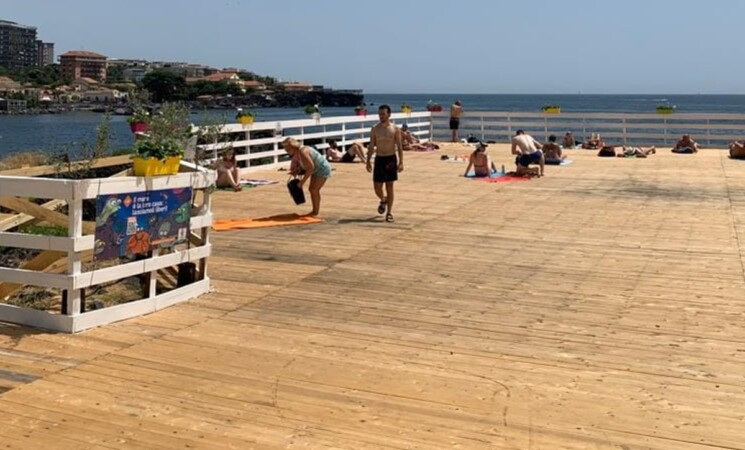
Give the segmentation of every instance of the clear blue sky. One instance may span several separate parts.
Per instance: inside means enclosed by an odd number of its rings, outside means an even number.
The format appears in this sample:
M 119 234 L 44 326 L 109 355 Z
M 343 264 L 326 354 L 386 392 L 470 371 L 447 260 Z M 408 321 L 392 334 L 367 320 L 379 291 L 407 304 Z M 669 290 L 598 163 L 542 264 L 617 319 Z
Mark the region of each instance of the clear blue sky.
M 287 81 L 305 81 L 337 88 L 361 88 L 370 93 L 658 93 L 745 94 L 745 60 L 742 49 L 745 0 L 626 0 L 622 2 L 595 0 L 384 0 L 365 2 L 350 0 L 132 0 L 122 1 L 66 0 L 4 0 L 0 18 L 38 27 L 39 38 L 55 43 L 56 54 L 78 49 L 95 51 L 115 58 L 184 61 L 222 67 L 240 67 Z

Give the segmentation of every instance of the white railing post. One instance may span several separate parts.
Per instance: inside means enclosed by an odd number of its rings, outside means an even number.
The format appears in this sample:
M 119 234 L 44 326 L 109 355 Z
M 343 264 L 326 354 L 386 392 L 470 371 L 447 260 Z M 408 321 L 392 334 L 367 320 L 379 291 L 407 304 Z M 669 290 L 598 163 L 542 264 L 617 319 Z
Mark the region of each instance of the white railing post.
M 624 145 L 627 145 L 627 136 L 626 117 L 622 118 L 622 127 L 623 139 Z
M 480 123 L 481 139 L 482 141 L 485 140 L 485 135 L 484 118 L 483 114 L 480 114 Z
M 434 114 L 430 111 L 429 118 L 429 140 L 432 141 L 434 140 Z
M 83 197 L 79 182 L 75 183 L 73 199 L 68 202 L 68 237 L 74 239 L 82 237 L 83 227 L 83 206 L 82 208 Z M 63 311 L 64 314 L 71 316 L 78 316 L 81 312 L 81 289 L 68 289 L 66 297 L 67 301 L 67 311 Z M 82 252 L 72 251 L 68 251 L 67 272 L 73 279 L 77 278 L 82 272 Z
M 211 196 L 210 189 L 208 188 L 202 190 L 203 196 L 203 204 L 200 215 L 206 216 L 211 214 L 212 199 Z M 210 226 L 201 228 L 201 246 L 210 245 Z M 206 278 L 207 272 L 208 258 L 202 258 L 199 262 L 199 273 L 200 279 Z
M 246 153 L 250 159 L 250 157 L 252 153 L 252 145 L 250 141 L 251 139 L 250 134 L 250 126 L 252 125 L 247 125 L 249 126 L 249 130 L 246 131 L 244 137 L 247 142 L 246 147 Z M 251 163 L 251 161 L 249 158 L 246 162 L 246 167 L 250 167 Z

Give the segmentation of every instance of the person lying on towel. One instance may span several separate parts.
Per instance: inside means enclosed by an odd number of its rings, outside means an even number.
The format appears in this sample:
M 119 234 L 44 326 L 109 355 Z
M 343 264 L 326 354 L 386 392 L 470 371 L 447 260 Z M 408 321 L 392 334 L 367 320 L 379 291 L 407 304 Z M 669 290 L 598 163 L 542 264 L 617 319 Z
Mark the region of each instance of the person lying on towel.
M 648 155 L 656 153 L 656 148 L 653 146 L 647 149 L 644 149 L 640 147 L 623 146 L 621 151 L 615 156 L 620 157 L 625 157 L 630 158 L 634 157 L 639 158 L 647 158 Z

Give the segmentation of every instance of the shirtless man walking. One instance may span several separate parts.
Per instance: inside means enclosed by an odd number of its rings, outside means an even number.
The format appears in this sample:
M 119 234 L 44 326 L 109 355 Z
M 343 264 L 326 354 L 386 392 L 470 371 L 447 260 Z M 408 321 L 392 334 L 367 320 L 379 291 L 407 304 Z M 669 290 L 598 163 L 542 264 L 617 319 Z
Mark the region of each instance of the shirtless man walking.
M 394 199 L 394 183 L 398 178 L 398 172 L 403 172 L 403 147 L 400 129 L 390 122 L 391 108 L 387 105 L 381 105 L 378 111 L 380 122 L 371 128 L 371 136 L 366 158 L 366 168 L 368 172 L 372 172 L 375 192 L 380 201 L 377 211 L 381 214 L 386 213 L 385 221 L 393 222 L 392 210 Z M 376 154 L 374 169 L 371 161 L 372 153 Z M 383 188 L 385 185 L 385 193 Z
M 545 160 L 543 152 L 538 149 L 542 147 L 542 144 L 529 135 L 525 134 L 523 130 L 518 130 L 512 140 L 511 154 L 517 155 L 515 160 L 517 167 L 517 172 L 520 176 L 529 172 L 529 164 L 533 164 L 538 163 L 540 167 L 540 171 L 539 176 L 544 176 L 544 170 Z

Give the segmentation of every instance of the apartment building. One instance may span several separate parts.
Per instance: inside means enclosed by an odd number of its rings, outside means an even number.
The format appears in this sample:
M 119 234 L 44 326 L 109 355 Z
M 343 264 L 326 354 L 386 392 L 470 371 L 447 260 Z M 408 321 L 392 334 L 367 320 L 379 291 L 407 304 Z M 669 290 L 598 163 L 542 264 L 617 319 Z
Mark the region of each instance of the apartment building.
M 98 53 L 87 51 L 69 51 L 59 56 L 61 67 L 61 72 L 62 76 L 74 80 L 80 78 L 89 78 L 100 81 L 105 81 L 107 74 L 107 57 Z
M 0 66 L 5 68 L 14 70 L 37 66 L 37 31 L 36 27 L 22 25 L 6 20 L 0 20 Z
M 36 41 L 37 51 L 37 66 L 42 67 L 49 65 L 54 63 L 54 43 L 49 43 L 38 40 Z

